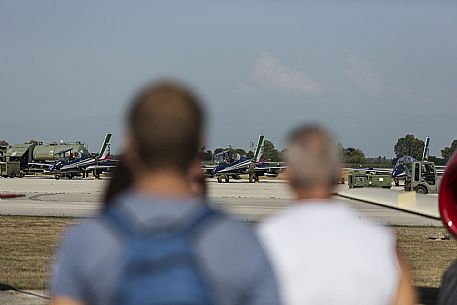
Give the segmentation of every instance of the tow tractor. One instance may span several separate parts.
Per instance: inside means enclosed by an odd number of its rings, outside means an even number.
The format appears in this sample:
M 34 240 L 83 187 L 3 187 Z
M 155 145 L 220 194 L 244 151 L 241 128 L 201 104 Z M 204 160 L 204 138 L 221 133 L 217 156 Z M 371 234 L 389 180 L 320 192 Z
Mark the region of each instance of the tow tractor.
M 436 194 L 438 190 L 438 182 L 436 170 L 434 162 L 424 161 L 415 161 L 410 163 L 406 164 L 405 179 L 405 191 L 415 191 L 420 194 L 425 194 L 432 193 Z

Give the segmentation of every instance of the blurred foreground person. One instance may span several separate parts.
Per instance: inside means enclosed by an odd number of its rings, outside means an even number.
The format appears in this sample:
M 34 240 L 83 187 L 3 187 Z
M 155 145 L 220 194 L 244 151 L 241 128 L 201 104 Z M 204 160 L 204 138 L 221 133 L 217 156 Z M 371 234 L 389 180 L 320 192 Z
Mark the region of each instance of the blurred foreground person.
M 131 170 L 127 166 L 125 158 L 122 156 L 113 172 L 112 176 L 110 179 L 104 194 L 103 201 L 105 203 L 105 207 L 108 207 L 110 203 L 114 203 L 116 198 L 123 193 L 130 190 L 133 186 L 133 175 Z
M 455 152 L 447 164 L 446 170 L 440 184 L 439 199 L 439 208 L 443 224 L 454 237 L 457 238 L 457 152 Z M 457 304 L 457 261 L 456 259 L 442 275 L 441 287 L 439 291 L 438 305 L 453 305 Z
M 201 171 L 198 151 L 201 144 L 203 125 L 203 114 L 197 99 L 190 91 L 177 84 L 166 82 L 147 87 L 134 100 L 128 119 L 128 136 L 124 153 L 126 167 L 119 171 L 131 171 L 132 181 L 120 180 L 118 185 L 114 184 L 106 206 L 99 217 L 76 226 L 65 236 L 58 253 L 51 283 L 53 304 L 85 304 L 89 305 L 142 304 L 198 305 L 221 304 L 278 304 L 277 290 L 271 267 L 258 241 L 248 225 L 233 220 L 210 209 L 202 195 L 203 190 L 193 188 L 190 177 Z
M 415 304 L 416 298 L 409 273 L 404 262 L 397 254 L 394 236 L 388 229 L 360 219 L 359 215 L 341 202 L 331 199 L 331 195 L 340 177 L 340 171 L 336 143 L 326 131 L 319 127 L 306 125 L 291 132 L 288 144 L 288 178 L 290 186 L 296 197 L 295 205 L 282 213 L 266 221 L 259 229 L 259 233 L 269 255 L 277 276 L 282 303 L 286 305 L 300 305 L 304 304 L 323 305 L 362 305 Z

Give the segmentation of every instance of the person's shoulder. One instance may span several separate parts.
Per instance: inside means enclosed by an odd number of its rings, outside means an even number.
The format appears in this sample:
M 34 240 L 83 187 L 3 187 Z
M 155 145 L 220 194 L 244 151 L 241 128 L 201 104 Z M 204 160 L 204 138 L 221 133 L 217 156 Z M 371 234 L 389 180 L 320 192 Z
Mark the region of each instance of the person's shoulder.
M 260 248 L 260 244 L 253 228 L 252 224 L 246 221 L 216 210 L 215 217 L 205 226 L 202 238 L 204 243 L 208 245 L 214 245 L 216 244 L 224 248 L 229 248 L 234 247 L 239 249 L 240 247 L 248 252 L 253 251 Z
M 338 201 L 330 200 L 327 202 L 318 201 L 314 202 L 298 203 L 288 208 L 280 213 L 269 218 L 258 227 L 261 234 L 280 234 L 282 229 L 286 229 L 295 228 L 301 230 L 310 227 L 318 227 L 322 229 L 347 231 L 368 230 L 372 235 L 376 233 L 387 236 L 391 236 L 391 231 L 383 226 L 362 215 L 347 205 Z
M 92 218 L 85 219 L 76 224 L 69 226 L 66 230 L 63 236 L 63 243 L 75 247 L 81 251 L 85 249 L 90 249 L 95 246 L 96 249 L 98 244 L 99 245 L 106 243 L 113 239 L 113 235 L 109 227 L 109 224 L 99 215 Z
M 241 219 L 225 213 L 226 212 L 216 211 L 215 216 L 213 222 L 213 229 L 217 231 L 222 231 L 229 234 L 233 236 L 239 236 L 247 238 L 256 238 L 252 228 L 251 224 L 246 220 Z

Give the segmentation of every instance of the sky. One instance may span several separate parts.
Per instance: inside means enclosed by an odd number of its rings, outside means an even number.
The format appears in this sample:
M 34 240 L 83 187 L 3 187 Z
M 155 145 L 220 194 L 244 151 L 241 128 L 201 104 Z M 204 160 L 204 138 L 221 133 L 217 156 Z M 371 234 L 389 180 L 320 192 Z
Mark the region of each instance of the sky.
M 204 101 L 208 117 L 206 137 L 208 148 L 234 146 L 246 148 L 262 133 L 279 148 L 284 147 L 287 134 L 293 127 L 306 122 L 320 123 L 330 129 L 344 146 L 361 148 L 368 156 L 394 156 L 393 148 L 398 138 L 410 133 L 420 138 L 431 137 L 431 154 L 440 155 L 440 150 L 457 138 L 457 3 L 449 1 L 290 1 L 227 1 L 220 3 L 213 1 L 18 1 L 0 0 L 0 137 L 11 143 L 21 143 L 33 138 L 46 142 L 80 140 L 88 144 L 90 151 L 97 151 L 106 132 L 113 132 L 112 148 L 115 153 L 121 151 L 125 125 L 125 112 L 133 95 L 144 84 L 164 77 L 177 79 L 194 88 Z

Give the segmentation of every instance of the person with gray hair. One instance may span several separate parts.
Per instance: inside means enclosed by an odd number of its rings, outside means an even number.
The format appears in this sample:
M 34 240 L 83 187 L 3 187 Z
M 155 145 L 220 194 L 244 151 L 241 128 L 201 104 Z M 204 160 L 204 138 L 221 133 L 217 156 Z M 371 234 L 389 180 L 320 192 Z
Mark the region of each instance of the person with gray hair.
M 332 194 L 340 178 L 340 169 L 336 144 L 329 132 L 317 125 L 304 125 L 294 130 L 290 135 L 288 141 L 287 158 L 288 166 L 287 175 L 290 187 L 296 198 L 295 204 L 283 212 L 265 221 L 259 228 L 258 232 L 270 258 L 277 276 L 282 303 L 286 305 L 313 304 L 365 305 L 416 304 L 416 293 L 411 284 L 411 277 L 405 261 L 398 252 L 394 235 L 389 229 L 377 225 L 363 218 L 344 204 L 332 198 Z

